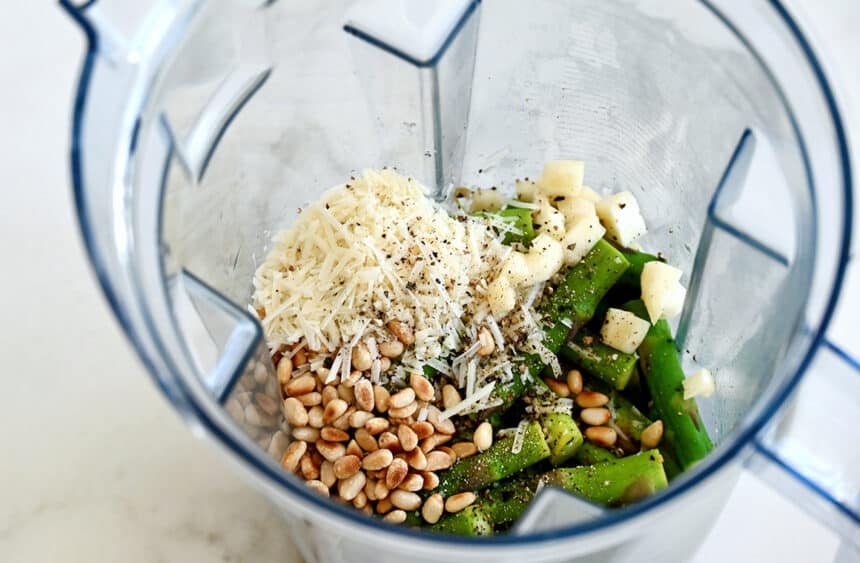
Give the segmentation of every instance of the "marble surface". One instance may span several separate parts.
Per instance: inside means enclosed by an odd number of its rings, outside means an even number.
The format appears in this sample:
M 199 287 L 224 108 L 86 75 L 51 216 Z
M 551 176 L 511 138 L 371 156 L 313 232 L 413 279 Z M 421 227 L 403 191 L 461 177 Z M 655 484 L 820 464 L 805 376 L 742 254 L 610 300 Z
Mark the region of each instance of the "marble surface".
M 0 20 L 0 42 L 5 47 L 0 67 L 6 79 L 0 93 L 0 148 L 6 157 L 0 169 L 0 242 L 3 325 L 0 329 L 0 350 L 4 352 L 1 440 L 4 447 L 0 468 L 0 560 L 10 562 L 79 562 L 299 561 L 285 534 L 286 526 L 259 495 L 240 481 L 207 444 L 195 439 L 148 378 L 109 311 L 84 256 L 71 205 L 67 162 L 70 109 L 84 38 L 53 2 L 13 0 Z M 696 561 L 849 561 L 852 556 L 840 551 L 837 538 L 749 474 L 741 480 L 715 529 L 705 541 Z M 837 81 L 848 121 L 860 125 L 860 68 L 856 63 L 860 10 L 855 0 L 816 2 L 797 2 Z M 856 266 L 833 333 L 836 340 L 860 354 L 849 311 L 860 311 L 860 283 Z M 788 545 L 786 537 L 802 537 L 805 541 Z

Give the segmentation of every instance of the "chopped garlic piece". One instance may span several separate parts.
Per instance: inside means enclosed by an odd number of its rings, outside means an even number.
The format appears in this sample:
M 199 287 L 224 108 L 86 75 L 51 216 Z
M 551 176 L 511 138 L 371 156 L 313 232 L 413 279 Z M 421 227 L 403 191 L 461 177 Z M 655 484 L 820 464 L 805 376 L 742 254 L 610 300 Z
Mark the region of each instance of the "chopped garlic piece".
M 477 189 L 472 192 L 471 197 L 471 202 L 470 211 L 474 213 L 480 211 L 496 211 L 501 209 L 504 203 L 504 198 L 498 190 L 490 189 Z
M 614 308 L 608 308 L 601 330 L 601 340 L 607 345 L 626 354 L 633 354 L 644 339 L 650 327 L 650 323 L 625 310 Z
M 671 317 L 679 312 L 683 304 L 685 292 L 679 281 L 682 274 L 681 270 L 659 261 L 652 261 L 644 265 L 640 279 L 640 284 L 642 289 L 641 296 L 649 315 L 652 325 L 662 318 L 671 318 L 667 313 L 674 313 Z
M 554 275 L 562 267 L 564 255 L 561 244 L 553 238 L 545 234 L 539 234 L 532 242 L 531 248 L 525 258 L 530 274 L 526 282 L 529 285 L 545 281 Z
M 625 247 L 629 247 L 641 236 L 647 232 L 645 222 L 640 212 L 638 203 L 632 193 L 625 191 L 609 196 L 596 205 L 596 211 L 607 232 L 607 237 Z
M 712 374 L 708 369 L 702 368 L 684 380 L 684 399 L 687 400 L 698 396 L 705 397 L 709 397 L 715 392 L 715 382 Z
M 539 209 L 535 219 L 537 224 L 539 233 L 544 233 L 560 241 L 564 238 L 566 218 L 563 214 L 552 206 L 547 198 L 541 196 L 538 201 L 539 205 Z
M 596 215 L 591 215 L 593 216 L 580 218 L 567 232 L 562 242 L 562 246 L 564 254 L 564 263 L 567 265 L 573 265 L 579 262 L 597 243 L 603 237 L 605 230 L 599 221 Z
M 576 195 L 581 188 L 584 174 L 584 162 L 572 160 L 557 160 L 555 161 L 548 161 L 544 166 L 543 172 L 538 182 L 538 187 L 541 193 L 551 198 L 556 197 L 572 197 Z

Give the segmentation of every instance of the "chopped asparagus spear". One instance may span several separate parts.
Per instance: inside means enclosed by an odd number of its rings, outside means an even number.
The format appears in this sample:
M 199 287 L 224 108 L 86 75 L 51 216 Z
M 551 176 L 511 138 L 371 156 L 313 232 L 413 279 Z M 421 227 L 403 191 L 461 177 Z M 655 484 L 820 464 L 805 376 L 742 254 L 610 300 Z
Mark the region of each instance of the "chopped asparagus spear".
M 572 458 L 583 442 L 583 437 L 576 423 L 570 415 L 565 413 L 549 413 L 541 416 L 540 420 L 550 451 L 549 461 L 554 466 L 558 466 Z
M 438 532 L 468 536 L 478 536 L 491 535 L 493 532 L 493 524 L 490 518 L 480 505 L 472 505 L 454 514 L 446 515 L 430 528 Z
M 651 424 L 652 420 L 647 417 L 630 401 L 619 392 L 599 381 L 593 381 L 585 386 L 591 390 L 603 393 L 610 398 L 607 407 L 613 414 L 613 424 L 618 434 L 619 444 L 627 453 L 632 453 L 638 450 L 638 443 L 641 439 L 641 432 Z
M 539 423 L 531 420 L 527 425 L 523 437 L 521 449 L 516 453 L 512 452 L 515 436 L 508 436 L 497 441 L 485 452 L 458 461 L 449 469 L 440 475 L 440 484 L 435 491 L 446 497 L 459 492 L 480 490 L 550 456 L 550 450 Z
M 639 251 L 632 251 L 626 250 L 622 252 L 630 266 L 619 279 L 616 286 L 640 290 L 640 280 L 642 271 L 645 264 L 649 262 L 659 260 L 658 256 Z
M 504 209 L 497 211 L 483 211 L 474 214 L 478 216 L 496 215 L 503 218 L 511 224 L 519 233 L 510 232 L 506 233 L 502 243 L 508 245 L 517 242 L 528 245 L 535 236 L 532 217 L 531 210 L 523 208 L 509 206 Z
M 648 450 L 634 455 L 603 462 L 588 466 L 555 469 L 543 475 L 540 479 L 544 484 L 557 486 L 597 503 L 609 506 L 619 506 L 637 501 L 667 486 L 667 481 L 663 466 L 663 458 L 658 450 Z
M 574 336 L 572 340 L 562 347 L 560 354 L 563 358 L 582 368 L 594 376 L 608 383 L 617 389 L 623 390 L 633 375 L 636 364 L 636 356 L 632 354 L 624 354 L 600 342 L 599 335 L 583 328 Z
M 596 445 L 590 442 L 584 442 L 575 453 L 575 460 L 582 465 L 593 465 L 599 463 L 618 459 L 618 457 L 608 449 Z
M 710 452 L 713 446 L 702 421 L 695 400 L 683 398 L 683 387 L 684 375 L 669 325 L 665 320 L 660 320 L 649 329 L 648 333 L 639 348 L 640 365 L 657 412 L 664 425 L 664 440 L 674 453 L 681 467 L 686 470 Z M 644 304 L 640 301 L 631 301 L 623 307 L 644 319 L 649 319 Z

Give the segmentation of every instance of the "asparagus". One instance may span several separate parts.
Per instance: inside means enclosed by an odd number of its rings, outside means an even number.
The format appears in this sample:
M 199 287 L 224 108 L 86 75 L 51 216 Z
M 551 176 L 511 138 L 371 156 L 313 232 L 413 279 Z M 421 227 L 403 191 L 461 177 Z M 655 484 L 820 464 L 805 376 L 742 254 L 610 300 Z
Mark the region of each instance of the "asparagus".
M 459 492 L 480 490 L 550 456 L 550 450 L 539 423 L 535 420 L 527 424 L 520 451 L 513 454 L 514 436 L 508 436 L 497 441 L 485 452 L 460 460 L 440 476 L 440 483 L 435 491 L 446 497 Z
M 622 252 L 626 260 L 629 262 L 630 266 L 619 279 L 617 283 L 617 287 L 631 288 L 636 290 L 640 290 L 640 278 L 645 264 L 652 261 L 661 260 L 657 256 L 639 251 L 632 251 L 626 250 Z
M 560 354 L 563 358 L 577 365 L 596 377 L 610 384 L 617 389 L 622 390 L 626 387 L 634 372 L 636 364 L 636 356 L 620 352 L 600 342 L 598 335 L 587 329 L 583 329 L 576 333 L 572 340 L 562 347 Z
M 646 416 L 629 400 L 620 393 L 599 381 L 592 381 L 585 387 L 606 394 L 609 398 L 608 408 L 613 414 L 613 425 L 618 433 L 619 441 L 618 445 L 629 454 L 639 449 L 633 442 L 640 442 L 642 431 L 653 422 Z
M 637 501 L 667 486 L 667 480 L 663 467 L 663 458 L 658 450 L 648 450 L 634 455 L 603 462 L 592 465 L 572 468 L 557 468 L 541 476 L 540 481 L 547 485 L 554 485 L 592 501 L 609 506 L 620 506 Z
M 472 505 L 457 513 L 447 515 L 431 526 L 431 529 L 438 532 L 468 536 L 475 536 L 492 535 L 494 526 L 493 522 L 480 505 Z
M 619 458 L 608 449 L 596 445 L 590 442 L 585 442 L 576 450 L 574 459 L 582 465 L 592 465 L 617 459 Z
M 549 461 L 554 466 L 558 466 L 572 458 L 583 442 L 583 437 L 576 423 L 570 415 L 565 413 L 549 413 L 541 416 L 540 420 L 550 451 Z
M 507 232 L 503 240 L 503 244 L 509 245 L 516 242 L 528 245 L 535 236 L 531 212 L 529 209 L 509 206 L 499 211 L 487 211 L 475 213 L 476 216 L 481 216 L 485 217 L 492 214 L 506 219 L 520 234 L 512 232 Z
M 657 413 L 664 424 L 664 440 L 672 450 L 682 469 L 686 470 L 710 452 L 713 446 L 702 421 L 694 399 L 683 400 L 683 382 L 685 377 L 668 323 L 664 320 L 660 320 L 650 328 L 639 349 L 641 367 Z M 649 319 L 644 304 L 640 301 L 633 301 L 625 304 L 623 308 L 644 319 Z

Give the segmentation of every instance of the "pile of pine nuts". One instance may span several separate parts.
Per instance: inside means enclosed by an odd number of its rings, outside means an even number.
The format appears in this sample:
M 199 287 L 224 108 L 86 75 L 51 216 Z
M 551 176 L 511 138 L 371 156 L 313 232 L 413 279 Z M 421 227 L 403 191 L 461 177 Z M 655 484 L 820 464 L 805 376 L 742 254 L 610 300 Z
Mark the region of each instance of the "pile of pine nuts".
M 404 523 L 408 511 L 419 511 L 427 523 L 436 523 L 445 512 L 458 512 L 473 503 L 476 497 L 473 493 L 459 493 L 444 499 L 437 492 L 424 498 L 420 491 L 433 491 L 439 484 L 438 472 L 450 468 L 456 461 L 488 449 L 493 444 L 493 430 L 488 422 L 481 423 L 474 432 L 472 441 L 453 442 L 455 427 L 451 419 L 442 419 L 437 404 L 449 405 L 460 400 L 458 391 L 450 385 L 439 391 L 420 373 L 411 374 L 408 386 L 391 394 L 384 386 L 372 384 L 366 372 L 374 360 L 367 345 L 360 343 L 353 348 L 352 365 L 354 370 L 346 380 L 324 383 L 331 378 L 327 369 L 293 375 L 294 370 L 308 362 L 308 354 L 303 350 L 281 358 L 277 366 L 278 380 L 284 395 L 283 413 L 290 426 L 290 441 L 281 458 L 281 464 L 287 470 L 305 479 L 307 486 L 323 495 L 348 503 L 369 515 L 375 513 L 392 523 Z M 407 326 L 395 321 L 386 325 L 395 339 L 376 345 L 378 353 L 389 361 L 403 353 L 404 347 L 415 340 Z M 425 408 L 427 420 L 418 420 Z

